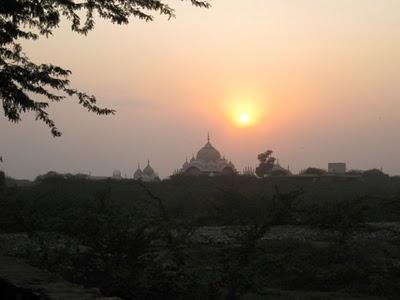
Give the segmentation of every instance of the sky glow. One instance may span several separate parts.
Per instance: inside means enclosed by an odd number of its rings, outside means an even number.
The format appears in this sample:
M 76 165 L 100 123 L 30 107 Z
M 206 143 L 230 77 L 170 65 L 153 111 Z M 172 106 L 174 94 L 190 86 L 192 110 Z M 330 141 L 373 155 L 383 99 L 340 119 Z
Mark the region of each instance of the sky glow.
M 382 168 L 390 174 L 400 174 L 400 135 L 398 129 L 400 115 L 400 0 L 251 0 L 215 0 L 210 10 L 197 9 L 180 1 L 170 1 L 176 8 L 177 18 L 169 21 L 161 16 L 151 23 L 134 20 L 127 26 L 118 26 L 99 20 L 94 30 L 86 37 L 71 33 L 68 26 L 62 26 L 49 38 L 24 43 L 25 51 L 38 63 L 52 63 L 72 70 L 72 83 L 75 87 L 96 95 L 100 104 L 117 110 L 117 115 L 109 117 L 98 117 L 88 113 L 72 101 L 53 106 L 51 112 L 63 134 L 61 138 L 53 139 L 44 124 L 34 121 L 34 115 L 24 115 L 22 124 L 12 124 L 0 118 L 0 153 L 4 158 L 3 168 L 11 177 L 31 178 L 51 170 L 74 173 L 87 172 L 97 175 L 111 175 L 115 168 L 131 177 L 139 161 L 143 165 L 149 158 L 155 170 L 163 177 L 168 176 L 205 143 L 207 131 L 211 134 L 213 144 L 241 170 L 246 166 L 256 166 L 257 154 L 268 149 L 274 150 L 282 165 L 290 165 L 294 172 L 309 166 L 326 168 L 328 162 L 345 161 L 353 169 Z

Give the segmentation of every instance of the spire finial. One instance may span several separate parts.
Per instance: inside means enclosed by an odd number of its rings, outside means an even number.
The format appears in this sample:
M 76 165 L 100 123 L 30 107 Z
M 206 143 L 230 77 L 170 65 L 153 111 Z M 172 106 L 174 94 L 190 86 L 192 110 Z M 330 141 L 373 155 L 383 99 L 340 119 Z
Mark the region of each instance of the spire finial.
M 150 160 L 148 158 L 147 163 L 149 166 L 150 164 Z
M 140 169 L 140 163 L 138 163 L 138 169 Z
M 210 142 L 210 135 L 208 131 L 207 136 L 207 140 L 209 144 Z

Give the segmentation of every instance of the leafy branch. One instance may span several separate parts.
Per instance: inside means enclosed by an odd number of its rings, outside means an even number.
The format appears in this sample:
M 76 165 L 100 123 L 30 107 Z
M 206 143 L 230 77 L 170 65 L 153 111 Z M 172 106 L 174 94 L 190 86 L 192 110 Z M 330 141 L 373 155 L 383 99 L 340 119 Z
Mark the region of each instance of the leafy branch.
M 69 21 L 73 32 L 85 35 L 95 27 L 95 16 L 109 20 L 115 24 L 128 24 L 131 17 L 137 18 L 148 22 L 154 19 L 152 13 L 158 13 L 169 18 L 175 17 L 175 10 L 161 0 L 84 0 L 80 1 L 70 0 L 8 0 L 0 2 L 0 98 L 5 116 L 10 121 L 15 123 L 21 121 L 21 114 L 28 112 L 34 112 L 37 120 L 44 122 L 50 129 L 53 136 L 60 136 L 61 133 L 47 111 L 50 103 L 59 102 L 69 97 L 76 97 L 81 106 L 98 115 L 106 115 L 115 114 L 114 110 L 97 106 L 95 96 L 71 88 L 69 78 L 71 71 L 51 64 L 37 64 L 33 62 L 23 53 L 19 40 L 36 40 L 41 36 L 47 37 L 53 34 L 53 30 L 58 27 L 63 17 Z M 189 0 L 194 6 L 207 8 L 211 5 L 207 1 Z

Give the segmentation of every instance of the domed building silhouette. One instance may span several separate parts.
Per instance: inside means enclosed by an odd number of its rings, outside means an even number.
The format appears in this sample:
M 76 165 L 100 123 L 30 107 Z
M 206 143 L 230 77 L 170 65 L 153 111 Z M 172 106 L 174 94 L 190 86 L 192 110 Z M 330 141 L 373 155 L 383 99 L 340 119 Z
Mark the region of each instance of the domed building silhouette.
M 150 163 L 150 162 L 148 159 L 147 165 L 142 171 L 139 164 L 137 169 L 134 173 L 134 177 L 132 177 L 136 180 L 140 180 L 146 182 L 148 182 L 159 181 L 160 179 L 158 175 L 151 166 Z
M 290 172 L 289 165 L 287 169 L 283 168 L 279 163 L 279 160 L 277 160 L 277 162 L 273 165 L 272 169 L 268 172 L 268 175 L 273 176 L 289 176 L 293 174 Z
M 210 143 L 210 139 L 209 134 L 207 138 L 207 143 L 198 151 L 196 157 L 193 156 L 189 162 L 186 160 L 182 167 L 177 173 L 179 175 L 198 176 L 203 175 L 207 176 L 228 175 L 234 174 L 237 172 L 232 162 L 228 160 L 221 156 L 220 152 Z

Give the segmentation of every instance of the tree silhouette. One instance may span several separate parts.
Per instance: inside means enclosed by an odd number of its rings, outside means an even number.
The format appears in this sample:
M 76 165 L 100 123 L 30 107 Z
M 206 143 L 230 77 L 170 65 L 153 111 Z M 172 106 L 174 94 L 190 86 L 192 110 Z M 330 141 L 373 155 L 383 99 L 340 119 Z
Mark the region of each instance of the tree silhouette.
M 262 153 L 257 156 L 260 163 L 258 167 L 257 166 L 255 171 L 258 177 L 264 177 L 268 172 L 272 170 L 273 167 L 276 160 L 276 158 L 272 157 L 273 150 L 268 150 L 267 151 Z
M 53 29 L 58 27 L 63 16 L 70 22 L 72 31 L 85 35 L 94 28 L 96 15 L 117 24 L 128 24 L 130 16 L 147 21 L 153 21 L 152 13 L 159 13 L 170 18 L 174 17 L 174 10 L 163 0 L 60 0 L 7 0 L 0 2 L 0 97 L 6 118 L 12 122 L 21 122 L 21 114 L 30 111 L 36 113 L 36 119 L 44 122 L 50 129 L 53 136 L 60 136 L 61 133 L 47 111 L 50 103 L 63 101 L 67 96 L 74 96 L 78 98 L 79 104 L 91 112 L 101 115 L 113 114 L 114 110 L 97 106 L 95 97 L 70 87 L 69 77 L 71 71 L 49 64 L 37 64 L 33 62 L 23 52 L 19 43 L 20 39 L 35 40 L 42 36 L 52 35 Z M 208 1 L 188 0 L 196 7 L 209 7 Z
M 323 175 L 327 173 L 326 170 L 325 170 L 318 168 L 312 167 L 310 167 L 304 170 L 299 174 L 304 175 L 314 175 L 319 176 Z

